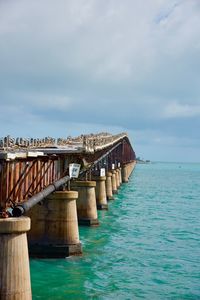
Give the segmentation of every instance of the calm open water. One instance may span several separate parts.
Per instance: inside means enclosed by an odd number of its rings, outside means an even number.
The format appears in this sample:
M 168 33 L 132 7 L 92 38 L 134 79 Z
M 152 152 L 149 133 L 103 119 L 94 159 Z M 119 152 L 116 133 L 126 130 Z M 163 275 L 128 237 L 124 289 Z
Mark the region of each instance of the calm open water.
M 123 184 L 115 200 L 109 203 L 109 212 L 99 211 L 100 227 L 94 228 L 80 227 L 80 235 L 84 253 L 82 257 L 74 257 L 66 259 L 52 260 L 31 260 L 31 271 L 33 299 L 113 299 L 117 300 L 136 299 L 200 299 L 200 171 L 200 164 L 153 163 L 146 165 L 137 165 L 128 184 Z

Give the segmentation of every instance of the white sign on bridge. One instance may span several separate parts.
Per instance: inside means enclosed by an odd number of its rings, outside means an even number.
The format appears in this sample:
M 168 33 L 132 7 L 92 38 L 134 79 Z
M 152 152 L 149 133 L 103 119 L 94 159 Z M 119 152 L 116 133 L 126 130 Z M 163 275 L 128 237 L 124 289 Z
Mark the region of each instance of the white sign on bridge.
M 70 178 L 78 178 L 80 170 L 80 164 L 72 163 L 70 164 L 69 165 L 69 174 Z
M 105 168 L 101 168 L 100 171 L 100 176 L 105 176 Z

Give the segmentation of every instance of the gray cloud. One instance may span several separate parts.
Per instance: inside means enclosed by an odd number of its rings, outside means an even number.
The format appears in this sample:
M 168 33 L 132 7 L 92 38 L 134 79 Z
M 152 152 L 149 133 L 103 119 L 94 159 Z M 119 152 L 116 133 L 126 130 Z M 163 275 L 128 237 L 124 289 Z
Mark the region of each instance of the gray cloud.
M 110 0 L 70 0 L 57 2 L 44 0 L 40 1 L 0 1 L 0 80 L 1 136 L 11 133 L 15 135 L 66 135 L 105 129 L 115 132 L 119 129 L 128 130 L 136 148 L 147 156 L 147 148 L 151 159 L 157 152 L 164 159 L 172 159 L 179 147 L 187 149 L 189 143 L 195 150 L 199 145 L 200 86 L 199 82 L 200 58 L 200 5 L 198 0 L 185 1 L 165 0 L 154 1 Z

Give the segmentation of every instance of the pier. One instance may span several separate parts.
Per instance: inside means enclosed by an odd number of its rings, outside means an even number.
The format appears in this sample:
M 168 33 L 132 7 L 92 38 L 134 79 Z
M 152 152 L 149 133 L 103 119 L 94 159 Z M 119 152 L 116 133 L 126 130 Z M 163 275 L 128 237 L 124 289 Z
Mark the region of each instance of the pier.
M 65 139 L 61 138 L 56 139 L 49 137 L 42 139 L 11 138 L 10 136 L 0 139 L 0 246 L 2 250 L 0 256 L 0 269 L 2 273 L 0 284 L 0 299 L 31 299 L 30 276 L 29 271 L 28 252 L 31 257 L 44 258 L 59 258 L 74 255 L 80 255 L 83 251 L 79 235 L 79 226 L 100 226 L 97 210 L 109 210 L 109 201 L 113 201 L 122 183 L 127 183 L 136 163 L 136 156 L 127 134 L 123 133 L 113 135 L 106 133 L 79 136 L 75 138 L 69 137 Z M 5 261 L 9 261 L 8 266 L 16 256 L 17 260 L 12 267 L 5 267 Z M 19 274 L 16 275 L 17 269 Z M 12 286 L 8 282 L 12 282 Z

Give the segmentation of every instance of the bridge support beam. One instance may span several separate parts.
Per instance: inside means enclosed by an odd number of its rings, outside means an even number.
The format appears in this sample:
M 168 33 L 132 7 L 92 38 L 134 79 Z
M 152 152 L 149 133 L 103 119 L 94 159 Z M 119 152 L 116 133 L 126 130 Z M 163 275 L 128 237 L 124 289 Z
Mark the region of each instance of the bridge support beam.
M 116 171 L 114 170 L 112 170 L 112 179 L 111 177 L 112 183 L 112 192 L 113 194 L 117 194 L 118 193 L 117 189 L 116 176 Z
M 122 183 L 122 179 L 121 168 L 118 168 L 119 180 L 120 186 Z
M 123 182 L 127 183 L 131 174 L 135 167 L 136 163 L 135 161 L 128 163 L 122 167 L 122 182 Z
M 124 183 L 128 183 L 129 177 L 128 165 L 123 165 L 122 170 L 122 182 Z
M 102 210 L 108 210 L 108 207 L 106 193 L 106 186 L 105 182 L 106 180 L 106 176 L 98 176 L 94 177 L 94 179 L 96 182 L 96 195 L 97 209 Z
M 112 181 L 111 177 L 112 179 L 112 174 L 111 172 L 107 172 L 106 177 L 106 190 L 107 200 L 114 200 L 113 194 L 112 191 Z
M 118 190 L 120 186 L 119 178 L 119 174 L 118 169 L 115 170 L 116 174 L 115 172 L 116 180 L 116 184 Z
M 22 217 L 20 218 L 16 218 L 0 219 L 0 273 L 1 271 L 0 280 L 0 299 L 5 300 L 32 300 L 31 292 L 30 275 L 29 262 L 26 232 L 30 229 L 30 218 L 26 217 Z
M 135 167 L 136 163 L 134 160 L 133 162 L 131 162 L 127 164 L 128 172 L 128 176 L 129 178 L 132 173 Z
M 132 161 L 134 162 L 131 162 L 130 171 L 130 176 L 133 171 L 136 165 L 136 161 Z
M 96 181 L 76 181 L 71 185 L 78 193 L 77 209 L 78 217 L 78 221 L 80 225 L 93 226 L 98 226 L 99 224 L 97 212 L 96 197 L 95 189 L 96 185 Z
M 82 252 L 82 248 L 79 239 L 78 223 L 77 216 L 76 201 L 78 197 L 78 193 L 75 191 L 57 191 L 46 198 L 42 211 L 38 214 L 38 220 L 35 212 L 34 216 L 35 218 L 34 223 L 40 222 L 41 226 L 35 230 L 38 231 L 29 235 L 29 243 L 30 255 L 33 257 L 43 257 L 52 258 L 67 257 L 73 255 L 80 255 Z

